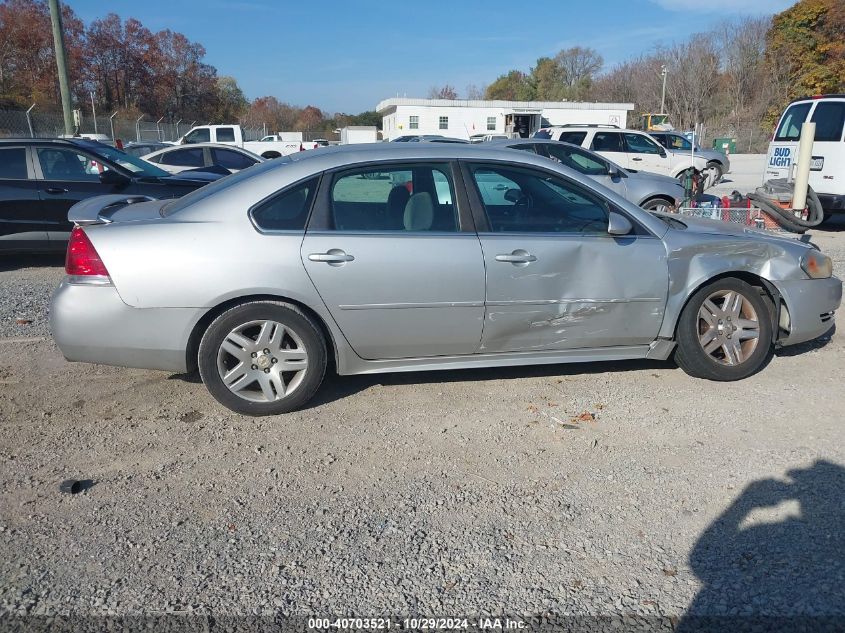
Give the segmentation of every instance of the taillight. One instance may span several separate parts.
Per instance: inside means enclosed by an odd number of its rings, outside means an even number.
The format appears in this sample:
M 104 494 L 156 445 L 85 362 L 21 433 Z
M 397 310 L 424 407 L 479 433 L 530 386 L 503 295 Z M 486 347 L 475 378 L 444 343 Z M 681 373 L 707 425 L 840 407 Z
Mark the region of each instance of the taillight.
M 66 274 L 73 276 L 110 276 L 95 248 L 81 227 L 77 226 L 73 229 L 69 240 L 66 258 Z

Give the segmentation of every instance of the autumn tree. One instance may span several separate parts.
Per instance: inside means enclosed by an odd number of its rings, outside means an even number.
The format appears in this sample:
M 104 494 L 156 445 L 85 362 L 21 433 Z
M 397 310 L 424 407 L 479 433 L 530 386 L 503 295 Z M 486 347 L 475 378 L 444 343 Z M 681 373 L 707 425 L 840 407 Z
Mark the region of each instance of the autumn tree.
M 215 108 L 213 117 L 216 122 L 222 123 L 238 121 L 248 108 L 249 104 L 235 78 L 230 76 L 217 77 L 216 85 Z
M 526 74 L 517 70 L 511 70 L 506 74 L 499 77 L 486 88 L 485 95 L 485 99 L 502 100 L 510 100 L 527 101 L 533 99 L 533 90 Z
M 434 99 L 455 100 L 459 98 L 457 92 L 453 86 L 449 84 L 446 84 L 440 87 L 435 86 L 429 89 L 429 98 Z

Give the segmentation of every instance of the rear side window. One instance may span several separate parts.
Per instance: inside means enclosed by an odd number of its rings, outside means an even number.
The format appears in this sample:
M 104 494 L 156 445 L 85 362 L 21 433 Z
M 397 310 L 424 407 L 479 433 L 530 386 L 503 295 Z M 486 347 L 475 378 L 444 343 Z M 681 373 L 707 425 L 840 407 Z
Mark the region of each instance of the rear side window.
M 547 149 L 550 157 L 564 165 L 581 173 L 587 175 L 604 175 L 608 173 L 607 164 L 596 155 L 588 153 L 587 151 L 563 144 L 557 145 L 548 144 Z
M 341 175 L 335 180 L 331 193 L 331 229 L 342 231 L 357 231 L 454 232 L 458 231 L 452 183 L 448 165 L 405 165 L 395 166 L 372 167 Z
M 229 127 L 225 128 L 218 128 L 216 132 L 217 142 L 235 142 L 235 137 L 234 128 Z
M 207 128 L 202 128 L 191 131 L 185 137 L 185 142 L 189 144 L 193 143 L 197 143 L 210 142 L 210 130 Z
M 618 152 L 624 152 L 621 134 L 612 132 L 597 132 L 593 139 L 591 149 L 595 151 Z
M 204 166 L 203 148 L 193 148 L 189 149 L 177 150 L 160 155 L 160 164 L 170 165 L 184 167 L 200 167 Z
M 260 229 L 266 231 L 300 231 L 304 230 L 308 215 L 316 190 L 319 178 L 312 178 L 272 197 L 256 206 L 251 213 L 254 224 Z
M 213 163 L 227 168 L 239 170 L 244 169 L 253 165 L 258 161 L 248 156 L 232 150 L 212 149 L 213 159 Z
M 796 141 L 800 139 L 801 126 L 806 120 L 812 103 L 799 103 L 791 106 L 787 109 L 782 119 L 775 136 L 774 141 Z
M 843 132 L 843 125 L 845 122 L 845 102 L 829 101 L 818 102 L 813 114 L 812 119 L 816 124 L 815 141 L 838 141 L 842 140 Z
M 547 130 L 538 130 L 533 136 L 534 138 L 539 139 L 544 139 L 548 140 L 551 139 L 551 133 Z
M 565 132 L 560 135 L 559 141 L 565 142 L 581 146 L 586 138 L 586 132 L 582 131 L 583 132 Z
M 27 169 L 26 152 L 25 148 L 21 147 L 16 147 L 12 148 L 0 148 L 0 178 L 5 179 L 27 179 L 28 175 Z

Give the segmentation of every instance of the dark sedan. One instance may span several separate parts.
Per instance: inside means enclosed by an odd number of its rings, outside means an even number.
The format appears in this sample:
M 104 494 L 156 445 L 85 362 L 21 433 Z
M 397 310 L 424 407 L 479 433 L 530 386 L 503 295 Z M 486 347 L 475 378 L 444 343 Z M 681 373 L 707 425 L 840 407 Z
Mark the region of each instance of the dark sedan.
M 98 142 L 78 139 L 2 139 L 0 143 L 0 252 L 23 251 L 60 251 L 65 250 L 72 226 L 67 217 L 68 209 L 79 200 L 105 194 L 125 194 L 164 198 L 177 198 L 221 177 L 219 173 L 192 172 L 174 176 L 140 159 Z

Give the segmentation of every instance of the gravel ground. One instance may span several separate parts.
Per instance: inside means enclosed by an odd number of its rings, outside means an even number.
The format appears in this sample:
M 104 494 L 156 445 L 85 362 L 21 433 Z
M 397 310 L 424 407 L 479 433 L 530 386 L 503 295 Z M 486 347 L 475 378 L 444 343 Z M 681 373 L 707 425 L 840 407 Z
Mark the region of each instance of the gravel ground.
M 691 379 L 669 363 L 641 362 L 330 378 L 308 410 L 272 418 L 252 419 L 225 411 L 192 379 L 158 372 L 66 363 L 48 336 L 48 296 L 63 274 L 60 258 L 15 258 L 0 265 L 0 424 L 0 615 L 213 613 L 218 614 L 402 615 L 557 614 L 665 616 L 671 624 L 687 615 L 823 615 L 845 620 L 845 448 L 843 438 L 845 339 L 837 334 L 779 353 L 765 371 L 740 383 L 718 384 Z M 837 275 L 845 277 L 845 220 L 812 235 L 835 260 Z M 57 483 L 69 477 L 88 480 L 84 493 L 60 495 Z

